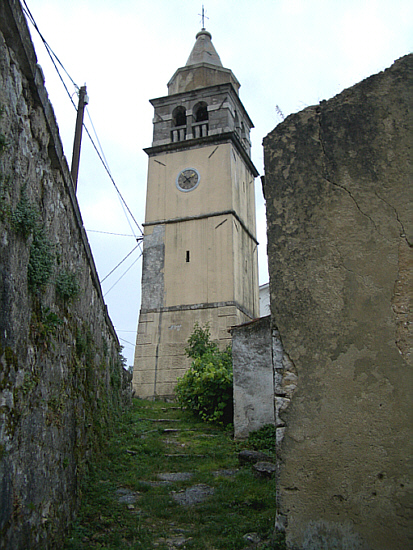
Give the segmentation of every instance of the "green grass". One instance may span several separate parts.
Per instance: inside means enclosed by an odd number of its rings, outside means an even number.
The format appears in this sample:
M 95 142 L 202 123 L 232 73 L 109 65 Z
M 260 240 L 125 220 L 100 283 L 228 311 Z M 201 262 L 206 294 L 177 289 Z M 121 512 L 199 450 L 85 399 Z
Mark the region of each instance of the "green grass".
M 110 550 L 158 548 L 162 550 L 174 548 L 173 542 L 186 539 L 179 548 L 198 550 L 234 550 L 248 548 L 248 543 L 242 538 L 246 533 L 257 532 L 263 542 L 257 548 L 285 549 L 283 542 L 277 543 L 272 538 L 275 515 L 275 481 L 256 478 L 250 466 L 238 466 L 237 451 L 247 446 L 234 442 L 228 432 L 200 421 L 169 404 L 134 399 L 132 410 L 125 414 L 117 426 L 104 454 L 90 466 L 88 476 L 82 487 L 82 502 L 77 521 L 66 541 L 65 550 L 79 550 L 97 548 Z M 173 499 L 172 491 L 178 492 L 198 484 L 206 484 L 214 489 L 215 493 L 201 503 L 191 506 L 182 506 Z M 189 480 L 159 484 L 158 473 L 190 472 L 194 476 Z M 135 493 L 136 501 L 132 505 L 120 502 L 117 493 L 118 489 L 127 489 Z M 231 477 L 216 474 L 216 470 L 238 469 Z M 164 433 L 165 428 L 180 430 L 175 432 Z M 169 422 L 154 422 L 155 419 L 169 419 Z

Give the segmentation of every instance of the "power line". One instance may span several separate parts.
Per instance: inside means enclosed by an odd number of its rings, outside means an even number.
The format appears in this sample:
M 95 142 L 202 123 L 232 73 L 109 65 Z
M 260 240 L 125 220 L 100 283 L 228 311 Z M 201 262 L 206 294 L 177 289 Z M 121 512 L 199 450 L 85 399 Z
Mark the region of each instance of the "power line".
M 142 234 L 143 234 L 141 229 L 139 225 L 133 216 L 128 207 L 116 185 L 111 175 L 109 165 L 105 156 L 99 139 L 89 111 L 88 107 L 86 107 L 86 111 L 100 149 L 100 152 L 102 156 L 102 162 L 104 166 L 118 193 L 118 197 L 120 200 L 121 205 L 131 230 L 134 236 L 136 237 L 135 233 L 128 217 L 126 214 L 123 203 L 124 203 L 132 218 L 136 224 Z M 97 152 L 97 148 L 95 147 L 95 148 Z
M 66 74 L 76 89 L 79 90 L 79 88 L 65 68 L 57 56 L 53 51 L 41 33 L 28 6 L 27 5 L 26 0 L 23 0 L 24 6 L 23 10 L 26 14 L 29 20 L 32 24 L 38 33 L 48 52 L 54 65 L 55 65 L 52 56 L 55 58 Z M 71 102 L 75 105 L 73 101 Z M 60 73 L 59 76 L 61 79 Z
M 54 52 L 53 51 L 41 33 L 27 5 L 26 0 L 23 0 L 24 6 L 23 10 L 31 24 L 32 24 L 39 35 L 42 41 L 60 79 L 73 106 L 77 111 L 77 108 L 53 58 L 55 58 L 66 74 L 78 92 L 79 88 Z M 114 186 L 120 200 L 126 208 L 130 216 L 140 231 L 141 235 L 143 235 L 143 231 L 133 215 L 114 180 L 110 172 L 106 159 L 104 159 L 104 154 L 102 149 L 102 155 L 99 151 L 86 125 L 83 122 L 83 126 L 95 150 L 111 181 Z M 133 234 L 134 232 L 129 219 L 125 214 Z M 89 113 L 87 109 L 89 118 L 94 130 L 94 126 Z M 95 131 L 96 137 L 100 145 L 99 140 Z
M 119 197 L 125 206 L 129 214 L 143 236 L 143 231 L 133 215 L 121 193 L 114 180 L 107 165 L 105 163 L 93 140 L 89 131 L 85 125 L 83 124 L 86 132 L 91 142 L 109 177 L 117 192 Z M 129 224 L 129 219 L 128 222 Z
M 109 169 L 109 165 L 105 156 L 104 153 L 103 149 L 98 136 L 89 111 L 88 107 L 86 105 L 86 111 L 93 130 L 95 136 L 99 146 L 99 148 L 105 163 L 108 167 Z
M 136 238 L 135 235 L 131 234 L 122 234 L 111 232 L 96 230 L 86 229 L 86 230 L 89 234 L 90 232 L 106 234 L 118 236 L 132 237 Z M 140 237 L 139 239 L 141 239 Z
M 101 283 L 103 283 L 119 266 L 134 252 L 139 245 L 139 242 L 121 261 L 101 280 Z
M 134 347 L 136 347 L 136 345 L 118 336 L 119 340 L 122 340 L 120 341 L 125 342 L 133 346 Z
M 141 252 L 137 259 L 132 263 L 129 267 L 115 283 L 110 288 L 104 295 L 104 298 L 117 284 L 126 274 L 135 264 L 140 258 L 142 256 L 142 252 Z

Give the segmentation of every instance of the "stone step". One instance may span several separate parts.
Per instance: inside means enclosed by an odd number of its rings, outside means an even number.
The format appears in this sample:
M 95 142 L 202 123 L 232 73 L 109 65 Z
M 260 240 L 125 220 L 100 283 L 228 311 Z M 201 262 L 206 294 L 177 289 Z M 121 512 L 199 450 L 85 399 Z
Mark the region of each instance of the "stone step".
M 166 422 L 179 422 L 179 420 L 175 419 L 169 419 L 161 418 L 159 419 L 146 419 L 147 421 L 154 422 L 161 422 L 159 423 Z
M 177 454 L 165 454 L 164 456 L 167 458 L 205 458 L 206 456 L 207 455 L 197 454 L 179 454 L 175 453 Z

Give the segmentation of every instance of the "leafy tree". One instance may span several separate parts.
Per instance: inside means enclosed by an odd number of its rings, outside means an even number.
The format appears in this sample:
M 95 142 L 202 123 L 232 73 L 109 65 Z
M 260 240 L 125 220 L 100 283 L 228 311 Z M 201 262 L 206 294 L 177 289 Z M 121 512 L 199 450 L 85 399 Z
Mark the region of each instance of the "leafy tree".
M 202 327 L 196 322 L 193 332 L 188 340 L 188 346 L 185 351 L 187 355 L 193 359 L 190 369 L 178 381 L 175 391 L 178 402 L 181 406 L 190 410 L 204 420 L 222 424 L 232 422 L 233 414 L 233 385 L 232 362 L 232 351 L 230 347 L 223 351 L 219 350 L 218 346 L 210 340 L 210 333 L 209 326 Z

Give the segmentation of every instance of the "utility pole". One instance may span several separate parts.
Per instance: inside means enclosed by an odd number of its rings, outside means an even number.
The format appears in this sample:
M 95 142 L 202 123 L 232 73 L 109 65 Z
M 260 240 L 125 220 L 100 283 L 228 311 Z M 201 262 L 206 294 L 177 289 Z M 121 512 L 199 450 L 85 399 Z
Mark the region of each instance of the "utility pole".
M 74 186 L 76 192 L 77 184 L 79 167 L 80 155 L 82 132 L 84 113 L 84 107 L 88 104 L 89 100 L 86 91 L 86 84 L 79 89 L 79 100 L 78 105 L 73 149 L 71 169 L 71 173 Z

